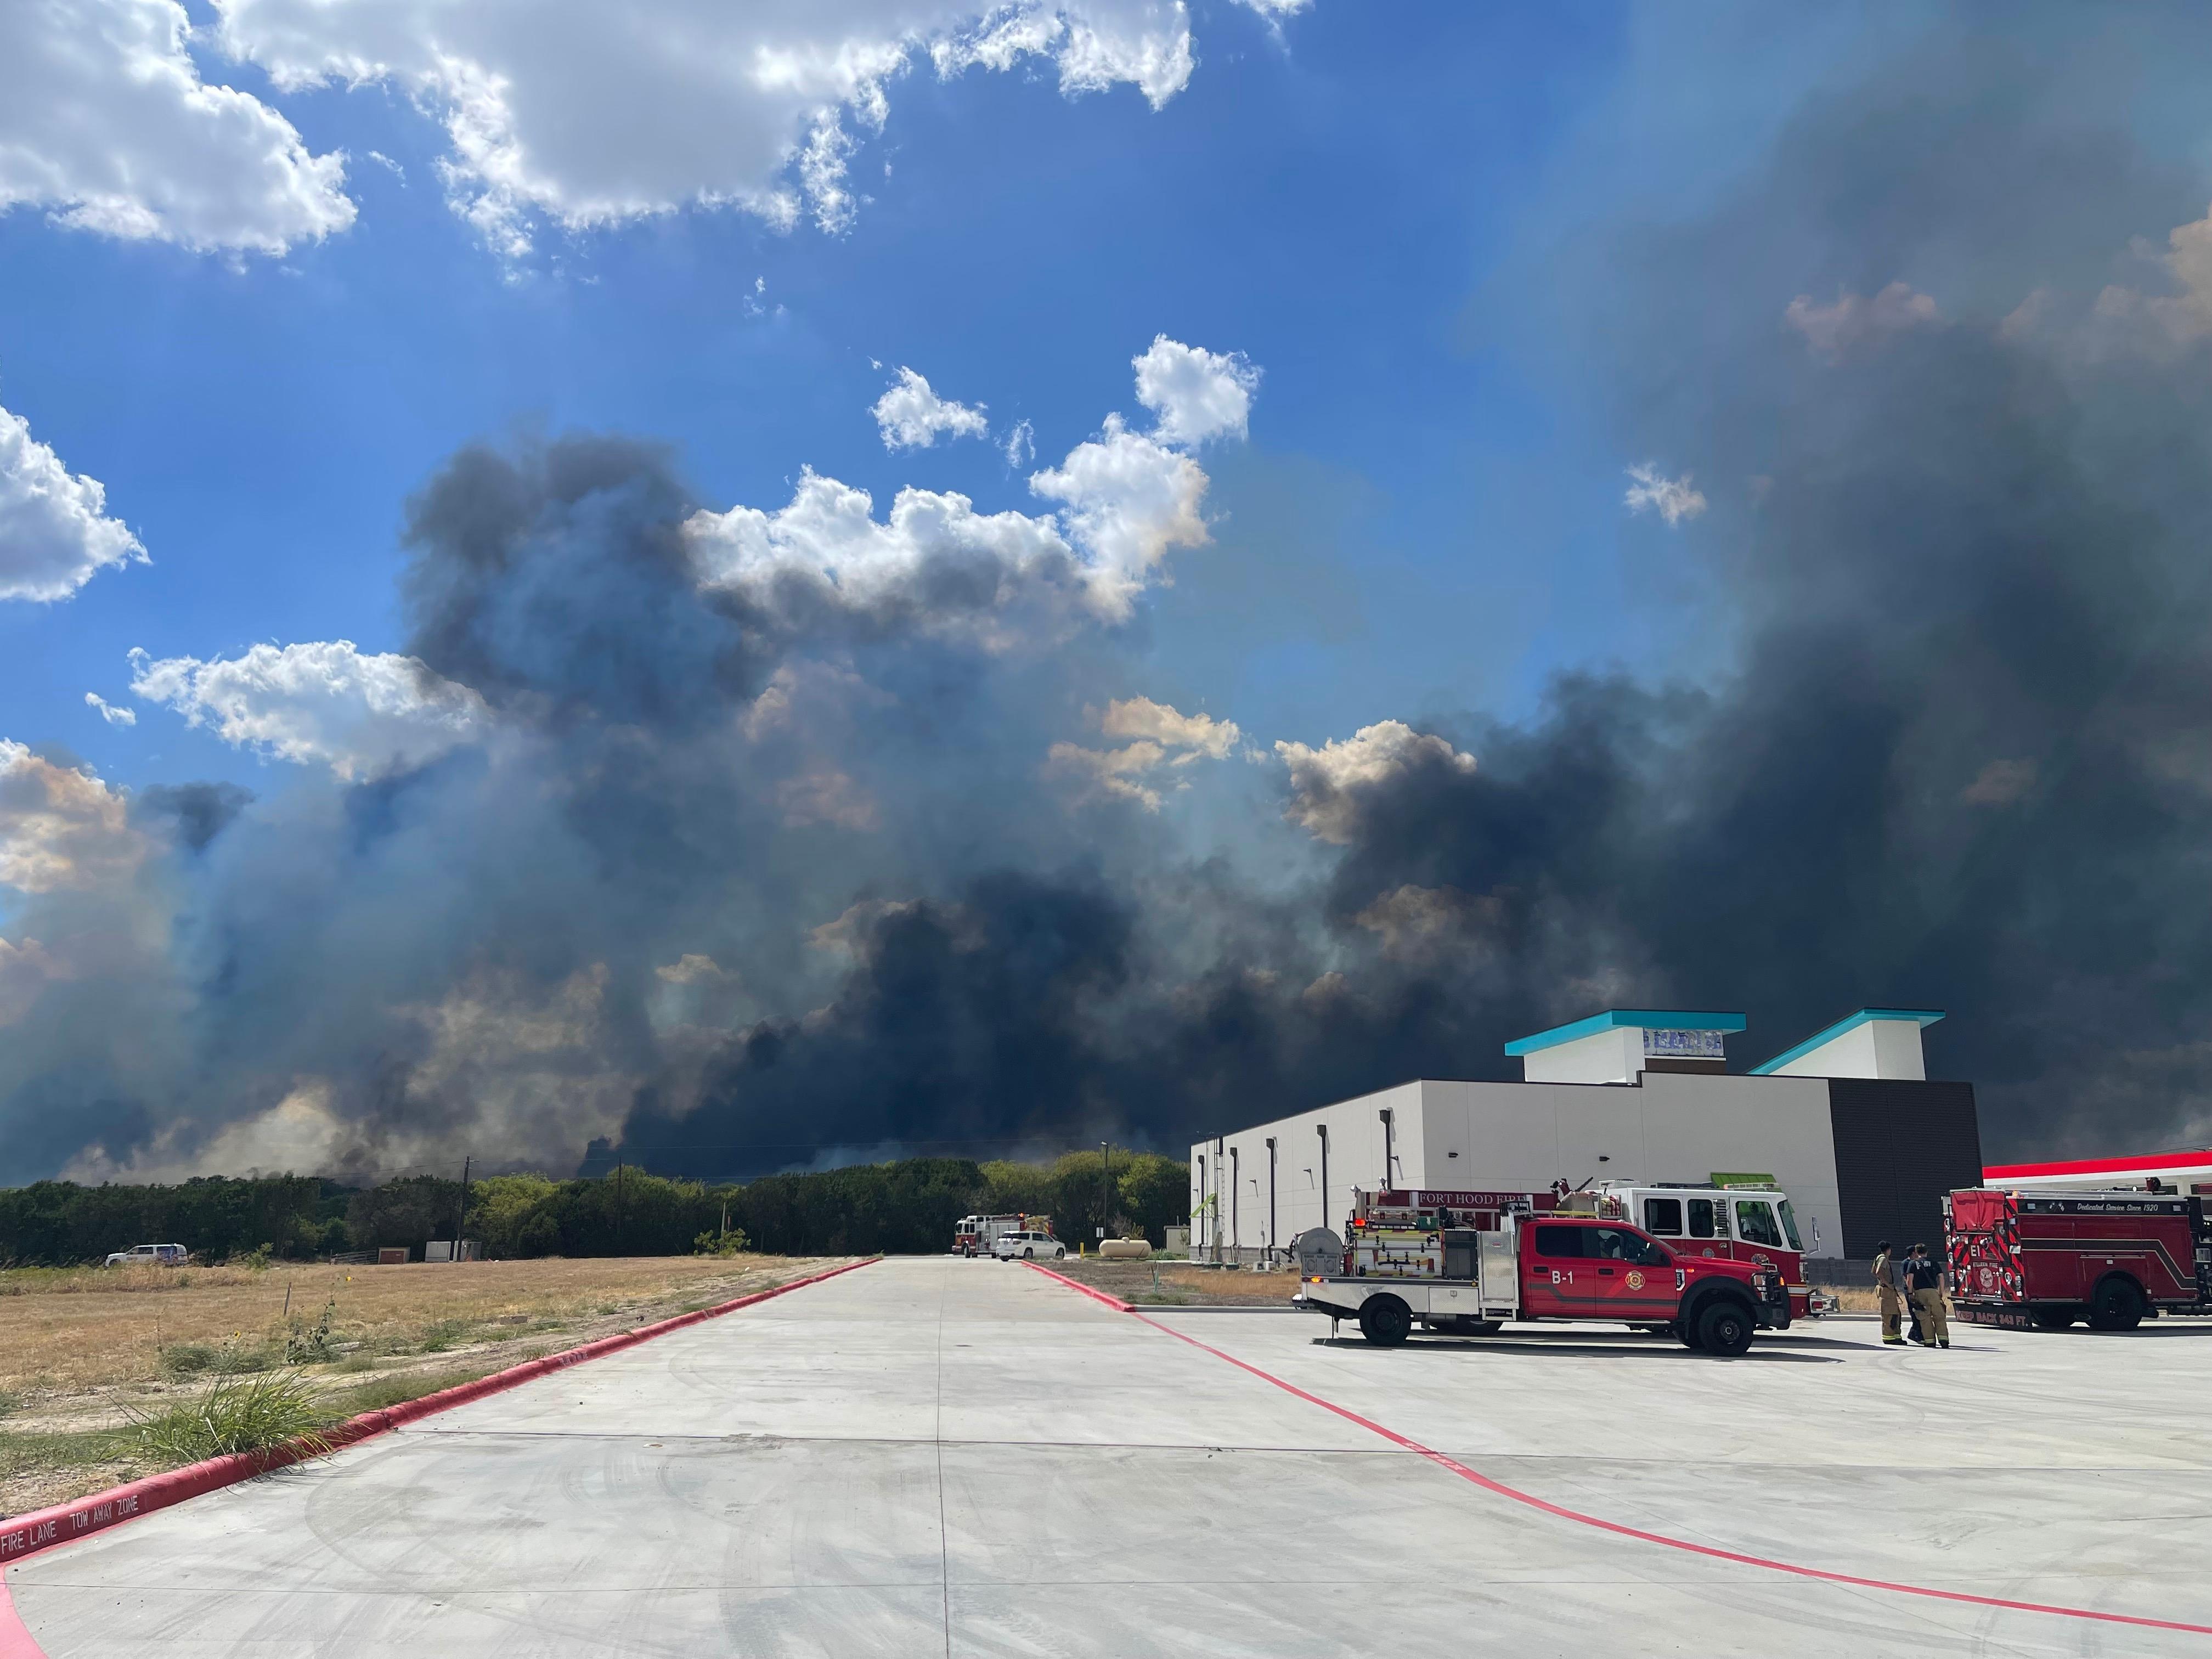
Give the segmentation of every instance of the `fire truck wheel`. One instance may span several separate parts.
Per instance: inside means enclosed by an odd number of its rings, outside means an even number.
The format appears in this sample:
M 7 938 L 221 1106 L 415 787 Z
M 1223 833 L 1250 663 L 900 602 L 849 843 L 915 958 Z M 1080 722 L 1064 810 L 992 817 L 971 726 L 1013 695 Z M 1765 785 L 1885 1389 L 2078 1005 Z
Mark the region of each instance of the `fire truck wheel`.
M 2069 1306 L 2036 1308 L 2031 1311 L 2031 1320 L 2037 1328 L 2053 1331 L 2069 1328 L 2079 1316 L 2078 1310 Z
M 2116 1275 L 2100 1284 L 2092 1299 L 2088 1322 L 2093 1329 L 2103 1331 L 2124 1331 L 2136 1329 L 2144 1315 L 2144 1297 L 2133 1280 Z
M 1369 1297 L 1360 1307 L 1358 1320 L 1363 1335 L 1370 1343 L 1385 1346 L 1402 1344 L 1411 1333 L 1413 1321 L 1410 1310 L 1404 1301 L 1392 1294 Z
M 1739 1357 L 1751 1347 L 1756 1327 L 1751 1312 L 1732 1299 L 1711 1302 L 1698 1316 L 1699 1346 L 1706 1352 L 1718 1357 Z
M 1687 1347 L 1695 1350 L 1702 1346 L 1694 1320 L 1681 1320 L 1666 1328 Z

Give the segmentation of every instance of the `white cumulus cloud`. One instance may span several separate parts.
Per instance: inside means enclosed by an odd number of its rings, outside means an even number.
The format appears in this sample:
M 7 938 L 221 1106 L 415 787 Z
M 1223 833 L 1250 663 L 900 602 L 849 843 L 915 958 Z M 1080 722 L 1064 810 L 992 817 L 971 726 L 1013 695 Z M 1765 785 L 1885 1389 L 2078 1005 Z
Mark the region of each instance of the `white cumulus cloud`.
M 1237 725 L 1200 714 L 1185 714 L 1170 706 L 1142 696 L 1110 702 L 1098 721 L 1104 736 L 1134 739 L 1121 747 L 1100 750 L 1066 742 L 1054 743 L 1048 751 L 1046 770 L 1078 781 L 1077 799 L 1110 798 L 1133 800 L 1149 811 L 1158 811 L 1162 800 L 1159 779 L 1148 776 L 1166 769 L 1182 768 L 1205 759 L 1225 759 L 1241 734 Z M 1176 779 L 1173 787 L 1188 787 L 1187 780 Z
M 691 205 L 739 208 L 786 228 L 807 210 L 826 230 L 843 229 L 860 205 L 849 177 L 849 158 L 862 137 L 884 128 L 896 79 L 921 63 L 943 76 L 1048 63 L 1069 94 L 1133 84 L 1157 108 L 1186 86 L 1194 65 L 1188 10 L 1177 0 L 745 0 L 544 1 L 527 7 L 447 0 L 218 0 L 222 49 L 264 67 L 283 90 L 320 82 L 394 84 L 444 123 L 448 144 L 442 167 L 453 204 L 506 256 L 526 252 L 536 222 L 575 229 L 608 226 Z
M 909 368 L 901 367 L 898 380 L 885 391 L 872 409 L 886 449 L 931 447 L 940 435 L 984 437 L 989 429 L 983 405 L 969 406 L 937 395 L 925 377 Z
M 342 155 L 313 155 L 284 116 L 246 92 L 204 82 L 186 48 L 190 20 L 176 0 L 11 0 L 0 6 L 0 208 L 45 208 L 61 225 L 126 239 L 165 240 L 191 249 L 276 252 L 349 227 L 356 210 L 344 191 Z
M 1936 301 L 1902 281 L 1893 282 L 1871 298 L 1843 291 L 1833 304 L 1818 305 L 1807 294 L 1796 296 L 1785 309 L 1784 321 L 1803 336 L 1812 353 L 1831 362 L 1838 362 L 1856 347 L 1939 320 Z
M 1709 505 L 1704 494 L 1694 488 L 1689 474 L 1673 479 L 1666 477 L 1654 462 L 1632 465 L 1626 471 L 1632 482 L 1623 498 L 1631 512 L 1656 511 L 1670 527 L 1704 514 Z
M 1226 758 L 1241 733 L 1234 721 L 1214 719 L 1204 714 L 1186 714 L 1146 696 L 1110 702 L 1100 720 L 1101 730 L 1107 737 L 1145 738 L 1189 751 L 1183 758 Z
M 1249 413 L 1261 374 L 1240 354 L 1218 354 L 1178 343 L 1162 333 L 1145 353 L 1133 360 L 1139 400 L 1159 417 L 1155 436 L 1162 442 L 1184 447 L 1224 435 L 1246 436 Z
M 704 583 L 740 598 L 761 616 L 793 626 L 827 610 L 884 624 L 895 619 L 990 629 L 992 618 L 1024 601 L 1056 592 L 1108 622 L 1123 621 L 1171 548 L 1204 544 L 1208 534 L 1201 512 L 1208 477 L 1193 459 L 1109 415 L 1098 436 L 1075 447 L 1058 466 L 1032 473 L 1031 492 L 1061 507 L 1054 514 L 980 514 L 966 495 L 908 488 L 897 492 L 887 520 L 876 520 L 870 493 L 805 470 L 787 507 L 772 512 L 742 505 L 695 515 L 684 527 Z
M 112 704 L 94 692 L 88 691 L 85 695 L 85 702 L 100 714 L 102 719 L 111 726 L 135 726 L 137 718 L 136 711 L 129 708 Z
M 133 696 L 176 709 L 193 726 L 212 728 L 224 741 L 295 763 L 327 764 L 339 777 L 351 779 L 423 763 L 489 732 L 489 714 L 476 691 L 440 677 L 411 656 L 362 653 L 343 640 L 286 646 L 257 645 L 236 659 L 204 661 L 190 657 L 155 659 L 141 649 L 131 652 Z
M 1354 839 L 1365 799 L 1375 791 L 1419 769 L 1434 768 L 1451 775 L 1471 775 L 1477 769 L 1474 757 L 1457 750 L 1442 737 L 1420 732 L 1394 719 L 1361 728 L 1350 739 L 1331 739 L 1317 749 L 1299 743 L 1279 741 L 1274 745 L 1277 755 L 1289 768 L 1292 798 L 1285 815 L 1322 841 L 1341 845 Z
M 57 600 L 69 597 L 102 568 L 148 559 L 143 545 L 125 525 L 106 514 L 104 486 L 96 478 L 70 474 L 52 447 L 32 438 L 27 421 L 0 407 L 0 599 Z M 7 166 L 5 144 L 0 144 L 0 168 Z
M 0 738 L 0 883 L 31 893 L 103 887 L 135 872 L 147 849 L 144 838 L 129 825 L 126 799 L 92 773 L 58 766 L 37 756 L 21 744 Z

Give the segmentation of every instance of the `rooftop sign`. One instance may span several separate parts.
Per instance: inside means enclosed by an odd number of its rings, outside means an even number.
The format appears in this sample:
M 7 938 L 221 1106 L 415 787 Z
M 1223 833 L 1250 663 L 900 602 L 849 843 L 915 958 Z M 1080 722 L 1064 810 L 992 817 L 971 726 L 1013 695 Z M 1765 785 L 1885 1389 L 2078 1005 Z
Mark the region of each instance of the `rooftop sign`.
M 1503 1050 L 1509 1056 L 1524 1055 L 1620 1028 L 1641 1029 L 1644 1033 L 1645 1054 L 1719 1058 L 1719 1040 L 1724 1034 L 1744 1030 L 1747 1023 L 1742 1013 L 1644 1010 L 1611 1010 L 1579 1021 L 1509 1042 Z M 1680 1037 L 1658 1037 L 1660 1033 L 1680 1033 Z M 1685 1046 L 1655 1046 L 1655 1042 Z M 1702 1044 L 1710 1037 L 1710 1049 Z

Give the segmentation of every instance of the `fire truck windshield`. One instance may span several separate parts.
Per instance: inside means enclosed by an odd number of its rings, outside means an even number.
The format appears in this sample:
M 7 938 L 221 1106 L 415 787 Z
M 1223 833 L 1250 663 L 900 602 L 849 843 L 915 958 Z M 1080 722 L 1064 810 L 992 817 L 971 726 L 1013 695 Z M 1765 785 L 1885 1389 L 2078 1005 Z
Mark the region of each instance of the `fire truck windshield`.
M 1783 1229 L 1787 1237 L 1789 1246 L 1791 1249 L 1802 1253 L 1803 1247 L 1795 1219 L 1793 1208 L 1789 1199 L 1785 1197 L 1780 1200 L 1778 1206 Z
M 1735 1205 L 1735 1217 L 1738 1237 L 1747 1243 L 1777 1247 L 1782 1244 L 1781 1235 L 1774 1222 L 1772 1212 L 1765 1200 L 1738 1200 Z

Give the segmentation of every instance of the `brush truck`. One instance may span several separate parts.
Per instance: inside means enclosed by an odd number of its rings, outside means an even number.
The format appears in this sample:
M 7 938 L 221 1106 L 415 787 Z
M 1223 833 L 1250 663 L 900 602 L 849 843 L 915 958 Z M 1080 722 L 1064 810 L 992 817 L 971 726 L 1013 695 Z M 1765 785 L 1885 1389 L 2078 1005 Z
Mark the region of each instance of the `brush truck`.
M 1792 1298 L 1775 1266 L 1680 1251 L 1626 1220 L 1557 1209 L 1553 1194 L 1467 1191 L 1357 1190 L 1339 1273 L 1304 1273 L 1295 1304 L 1336 1321 L 1355 1320 L 1366 1340 L 1383 1346 L 1403 1343 L 1416 1328 L 1462 1335 L 1493 1335 L 1505 1322 L 1560 1321 L 1613 1322 L 1674 1335 L 1692 1348 L 1729 1358 L 1746 1352 L 1759 1330 L 1789 1328 Z

